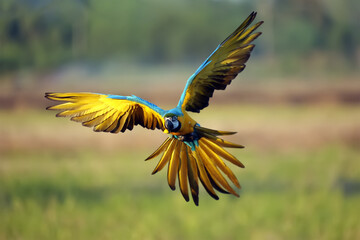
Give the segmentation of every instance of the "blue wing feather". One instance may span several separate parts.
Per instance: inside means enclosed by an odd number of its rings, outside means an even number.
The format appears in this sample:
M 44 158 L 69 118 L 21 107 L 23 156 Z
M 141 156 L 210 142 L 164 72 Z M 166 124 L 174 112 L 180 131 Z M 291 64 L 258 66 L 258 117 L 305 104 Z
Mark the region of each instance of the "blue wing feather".
M 154 104 L 143 99 L 134 95 L 130 96 L 126 96 L 114 95 L 110 94 L 109 93 L 108 98 L 115 99 L 120 99 L 132 101 L 142 104 L 150 108 L 158 113 L 162 116 L 164 116 L 166 112 L 166 111 L 162 109 Z
M 190 86 L 197 75 L 212 61 L 210 60 L 209 60 L 216 51 L 220 48 L 222 44 L 219 44 L 218 46 L 212 53 L 202 64 L 195 72 L 193 75 L 191 75 L 189 79 L 188 79 L 184 89 L 181 95 L 179 102 L 177 106 L 181 108 L 181 107 L 183 104 L 186 94 L 186 92 L 189 87 Z
M 177 107 L 185 110 L 186 111 L 199 112 L 209 104 L 209 100 L 213 95 L 214 90 L 224 90 L 238 74 L 245 68 L 245 64 L 249 57 L 254 45 L 250 43 L 257 38 L 261 33 L 252 33 L 264 22 L 260 21 L 253 26 L 249 27 L 253 20 L 255 19 L 256 13 L 252 12 L 248 17 L 236 30 L 221 43 L 217 47 L 205 61 L 188 80 L 179 101 Z

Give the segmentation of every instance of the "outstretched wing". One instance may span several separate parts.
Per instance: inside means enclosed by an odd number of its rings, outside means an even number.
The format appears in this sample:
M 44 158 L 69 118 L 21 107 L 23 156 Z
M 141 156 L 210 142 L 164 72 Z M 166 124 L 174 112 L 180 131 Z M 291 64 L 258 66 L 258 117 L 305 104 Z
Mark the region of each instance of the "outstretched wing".
M 132 130 L 134 126 L 139 124 L 144 127 L 152 130 L 156 128 L 164 130 L 164 121 L 162 115 L 166 112 L 153 104 L 135 96 L 124 96 L 89 93 L 46 93 L 45 97 L 51 100 L 65 102 L 46 109 L 62 111 L 55 116 L 60 117 L 71 117 L 71 120 L 82 123 L 83 126 L 92 127 L 94 131 L 101 131 L 114 133 L 123 132 L 127 129 Z
M 189 79 L 181 96 L 178 106 L 187 111 L 198 112 L 209 105 L 209 98 L 212 97 L 214 90 L 224 90 L 238 74 L 245 68 L 245 64 L 249 58 L 252 51 L 255 45 L 250 43 L 258 37 L 262 32 L 252 33 L 264 22 L 262 21 L 257 23 L 248 29 L 248 27 L 256 17 L 256 13 L 252 12 L 249 16 L 231 35 L 222 42 L 208 58 Z

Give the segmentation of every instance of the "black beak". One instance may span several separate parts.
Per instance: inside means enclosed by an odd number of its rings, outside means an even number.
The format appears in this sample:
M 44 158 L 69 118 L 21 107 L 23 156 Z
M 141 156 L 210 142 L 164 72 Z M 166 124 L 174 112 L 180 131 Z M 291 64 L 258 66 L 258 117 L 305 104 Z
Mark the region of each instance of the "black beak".
M 172 131 L 174 127 L 172 122 L 169 120 L 165 120 L 165 127 L 170 133 Z

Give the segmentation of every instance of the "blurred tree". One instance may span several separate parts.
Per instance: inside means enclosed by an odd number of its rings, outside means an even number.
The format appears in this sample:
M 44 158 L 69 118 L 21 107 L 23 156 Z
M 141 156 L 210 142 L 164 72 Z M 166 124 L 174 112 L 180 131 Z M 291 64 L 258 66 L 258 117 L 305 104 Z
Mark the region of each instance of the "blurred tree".
M 117 59 L 140 63 L 170 63 L 175 62 L 202 61 L 226 35 L 230 33 L 251 11 L 258 9 L 260 17 L 266 21 L 262 28 L 265 34 L 259 39 L 257 51 L 267 51 L 275 60 L 303 59 L 312 54 L 321 52 L 324 56 L 338 56 L 347 60 L 357 70 L 360 37 L 358 15 L 360 8 L 359 0 L 345 0 L 341 2 L 334 0 L 325 1 L 315 0 L 273 0 L 269 1 L 231 0 L 186 0 L 182 1 L 168 0 L 146 0 L 130 1 L 106 0 L 102 1 L 94 0 L 0 0 L 0 74 L 16 72 L 27 68 L 39 71 L 55 68 L 65 63 L 77 61 L 89 61 L 100 62 L 104 60 Z

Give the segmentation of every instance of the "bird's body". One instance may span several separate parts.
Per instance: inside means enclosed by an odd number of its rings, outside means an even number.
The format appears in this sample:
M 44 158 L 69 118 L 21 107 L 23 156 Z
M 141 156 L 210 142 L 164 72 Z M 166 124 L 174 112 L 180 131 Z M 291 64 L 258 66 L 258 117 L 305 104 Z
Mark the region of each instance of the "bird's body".
M 126 96 L 92 93 L 45 93 L 48 99 L 65 102 L 48 108 L 61 111 L 56 116 L 69 117 L 74 121 L 81 122 L 83 126 L 93 127 L 94 131 L 98 131 L 116 133 L 123 132 L 127 129 L 131 131 L 136 124 L 149 129 L 160 129 L 170 136 L 165 141 L 147 160 L 154 158 L 162 154 L 159 162 L 155 168 L 153 174 L 159 171 L 168 163 L 168 172 L 167 177 L 170 188 L 174 190 L 177 175 L 181 192 L 186 201 L 189 201 L 189 187 L 193 199 L 196 205 L 198 204 L 198 195 L 199 191 L 198 184 L 199 178 L 207 192 L 214 198 L 219 199 L 214 189 L 222 193 L 229 193 L 238 196 L 235 190 L 230 185 L 223 174 L 239 189 L 240 185 L 234 174 L 227 166 L 223 160 L 224 159 L 240 167 L 245 167 L 242 163 L 224 149 L 224 147 L 237 148 L 242 148 L 243 146 L 225 141 L 217 136 L 234 134 L 236 132 L 221 131 L 204 128 L 188 115 L 188 111 L 197 112 L 208 106 L 209 99 L 217 89 L 224 90 L 244 67 L 254 46 L 251 42 L 262 33 L 253 33 L 263 22 L 259 22 L 251 27 L 248 27 L 257 15 L 253 12 L 232 34 L 221 43 L 209 57 L 189 79 L 181 96 L 178 104 L 174 109 L 164 110 L 153 104 L 136 96 Z

